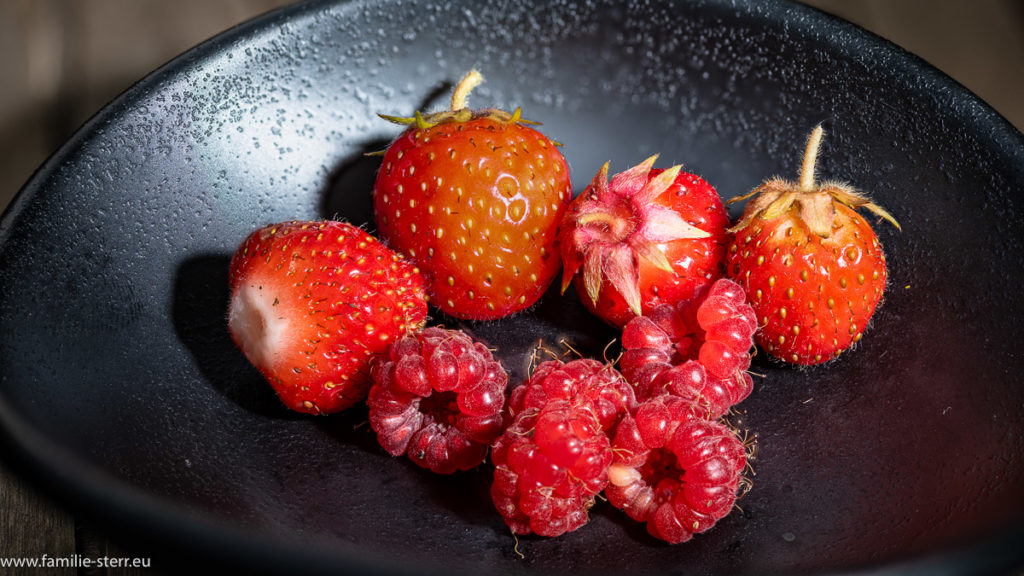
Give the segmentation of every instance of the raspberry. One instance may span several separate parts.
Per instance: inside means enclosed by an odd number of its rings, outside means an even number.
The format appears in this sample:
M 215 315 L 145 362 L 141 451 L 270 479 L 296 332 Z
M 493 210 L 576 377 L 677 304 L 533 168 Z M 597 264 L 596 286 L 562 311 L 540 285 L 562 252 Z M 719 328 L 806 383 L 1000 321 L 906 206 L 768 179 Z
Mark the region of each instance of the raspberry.
M 648 316 L 636 317 L 627 324 L 622 333 L 623 354 L 619 364 L 625 377 L 639 389 L 641 398 L 656 395 L 673 386 L 688 389 L 682 396 L 708 396 L 701 391 L 722 390 L 713 398 L 705 398 L 713 417 L 720 415 L 732 405 L 744 400 L 752 389 L 752 381 L 745 371 L 750 365 L 753 336 L 757 326 L 754 311 L 746 302 L 745 294 L 739 285 L 727 279 L 720 279 L 714 283 L 706 293 L 673 305 L 664 304 L 654 308 Z M 696 361 L 705 369 L 704 375 L 699 377 L 688 361 Z
M 738 371 L 728 378 L 718 378 L 708 372 L 704 365 L 694 360 L 688 360 L 683 363 L 663 370 L 653 376 L 641 393 L 644 398 L 654 397 L 664 393 L 670 393 L 694 403 L 695 407 L 699 407 L 705 419 L 715 420 L 726 414 L 730 408 L 745 399 L 753 391 L 753 381 L 748 373 Z
M 633 388 L 614 367 L 592 359 L 581 358 L 566 363 L 556 360 L 545 361 L 538 365 L 527 382 L 513 390 L 509 403 L 513 416 L 531 408 L 539 409 L 552 400 L 572 400 L 589 402 L 604 431 L 612 430 L 621 415 L 634 410 L 637 404 Z
M 372 367 L 373 384 L 368 397 L 369 419 L 381 446 L 394 457 L 406 454 L 418 465 L 444 475 L 470 469 L 484 461 L 488 446 L 502 433 L 507 374 L 485 346 L 460 331 L 431 327 L 414 334 L 408 334 L 393 343 L 386 357 Z
M 591 359 L 578 359 L 566 363 L 556 360 L 546 361 L 537 366 L 530 379 L 512 392 L 509 403 L 514 422 L 494 444 L 491 457 L 496 469 L 491 498 L 507 524 L 516 535 L 533 533 L 545 536 L 555 536 L 575 530 L 587 522 L 589 509 L 607 482 L 607 469 L 613 459 L 607 432 L 615 427 L 622 416 L 636 408 L 636 402 L 632 387 L 615 368 Z
M 708 530 L 730 511 L 736 500 L 747 458 L 745 446 L 728 427 L 721 423 L 704 419 L 693 403 L 673 395 L 665 394 L 642 403 L 634 416 L 625 416 L 620 423 L 613 444 L 615 459 L 608 472 L 610 482 L 604 492 L 611 504 L 623 510 L 633 519 L 644 523 L 652 536 L 672 543 L 686 542 L 695 534 Z
M 491 458 L 495 467 L 491 493 L 494 504 L 513 533 L 554 537 L 577 529 L 587 522 L 589 509 L 608 482 L 608 468 L 613 458 L 610 443 L 589 402 L 552 399 L 539 408 L 530 407 L 519 413 L 512 425 L 499 437 L 492 447 Z

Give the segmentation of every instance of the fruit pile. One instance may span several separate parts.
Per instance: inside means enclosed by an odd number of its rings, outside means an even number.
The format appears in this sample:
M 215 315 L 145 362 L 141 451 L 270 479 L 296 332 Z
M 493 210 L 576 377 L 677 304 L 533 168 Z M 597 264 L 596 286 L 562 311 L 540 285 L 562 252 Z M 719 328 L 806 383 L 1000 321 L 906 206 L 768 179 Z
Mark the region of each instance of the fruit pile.
M 378 236 L 341 221 L 283 222 L 256 230 L 240 246 L 231 261 L 229 327 L 235 342 L 290 409 L 311 414 L 331 414 L 366 401 L 371 426 L 383 450 L 443 476 L 487 465 L 494 471 L 490 493 L 497 511 L 513 533 L 554 537 L 583 526 L 599 494 L 662 541 L 679 544 L 708 529 L 729 512 L 749 484 L 750 447 L 727 420 L 732 408 L 752 394 L 751 357 L 758 348 L 779 361 L 810 366 L 833 359 L 860 339 L 883 294 L 887 278 L 884 255 L 875 233 L 856 209 L 865 208 L 896 225 L 892 216 L 844 183 L 816 183 L 814 173 L 822 131 L 818 126 L 807 143 L 799 183 L 771 179 L 735 202 L 750 199 L 740 220 L 733 224 L 717 191 L 707 181 L 676 166 L 658 170 L 655 156 L 610 177 L 607 163 L 575 199 L 568 167 L 557 145 L 522 118 L 520 110 L 468 109 L 467 96 L 482 79 L 474 70 L 455 87 L 449 110 L 406 117 L 381 116 L 406 127 L 384 152 L 372 195 Z M 562 270 L 562 298 L 578 297 L 584 307 L 621 333 L 618 362 L 557 355 L 533 367 L 525 382 L 512 382 L 491 349 L 465 332 L 428 324 L 432 305 L 439 315 L 482 323 L 522 312 L 537 302 Z

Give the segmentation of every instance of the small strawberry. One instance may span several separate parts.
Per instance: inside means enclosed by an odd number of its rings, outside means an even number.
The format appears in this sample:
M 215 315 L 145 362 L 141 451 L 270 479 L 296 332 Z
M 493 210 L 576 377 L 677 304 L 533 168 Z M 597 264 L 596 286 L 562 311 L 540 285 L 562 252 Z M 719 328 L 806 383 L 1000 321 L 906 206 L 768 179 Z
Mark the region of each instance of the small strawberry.
M 677 166 L 664 170 L 652 169 L 656 155 L 608 180 L 608 163 L 603 166 L 583 193 L 572 202 L 562 224 L 563 292 L 573 280 L 583 303 L 595 314 L 620 329 L 633 317 L 645 314 L 658 305 L 691 298 L 695 292 L 723 275 L 723 264 L 729 220 L 719 195 L 712 186 L 698 176 L 684 172 Z
M 237 345 L 274 388 L 282 402 L 292 410 L 320 415 L 340 411 L 364 399 L 370 385 L 370 363 L 404 332 L 420 328 L 425 321 L 427 306 L 422 278 L 413 265 L 359 228 L 336 221 L 274 223 L 251 233 L 236 251 L 228 269 L 231 295 L 228 327 Z
M 392 248 L 408 255 L 424 273 L 432 303 L 454 318 L 489 320 L 507 316 L 533 305 L 552 282 L 561 264 L 557 255 L 557 227 L 572 196 L 568 165 L 554 143 L 522 120 L 518 109 L 512 114 L 497 109 L 472 110 L 465 107 L 466 96 L 482 79 L 474 70 L 455 87 L 450 110 L 411 118 L 382 117 L 409 127 L 386 149 L 372 195 L 378 232 Z
M 771 355 L 786 362 L 803 365 L 819 364 L 837 356 L 858 341 L 883 296 L 887 278 L 886 262 L 879 240 L 870 225 L 856 210 L 864 207 L 899 228 L 898 223 L 889 213 L 846 184 L 834 182 L 815 183 L 815 165 L 823 131 L 818 125 L 809 138 L 798 183 L 776 179 L 768 180 L 749 194 L 729 201 L 740 201 L 756 196 L 747 206 L 738 224 L 731 229 L 734 234 L 727 256 L 727 273 L 744 288 L 761 328 L 757 331 L 756 342 Z

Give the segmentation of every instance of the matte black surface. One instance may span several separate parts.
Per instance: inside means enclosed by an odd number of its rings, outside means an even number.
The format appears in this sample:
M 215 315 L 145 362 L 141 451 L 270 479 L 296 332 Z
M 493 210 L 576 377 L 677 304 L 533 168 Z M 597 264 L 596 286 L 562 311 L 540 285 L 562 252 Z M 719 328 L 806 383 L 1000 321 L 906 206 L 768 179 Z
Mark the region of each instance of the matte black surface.
M 1024 564 L 1024 449 L 1024 354 L 1024 245 L 1024 139 L 1006 121 L 946 76 L 875 36 L 805 7 L 776 2 L 594 3 L 537 7 L 531 2 L 316 2 L 279 11 L 208 41 L 145 79 L 89 121 L 29 182 L 0 222 L 0 428 L 6 456 L 68 503 L 149 545 L 263 570 L 476 574 L 564 574 L 1001 573 Z M 362 153 L 382 148 L 398 130 L 375 116 L 443 106 L 448 85 L 475 65 L 487 78 L 470 103 L 522 109 L 563 147 L 579 190 L 606 159 L 617 172 L 658 151 L 663 165 L 680 162 L 709 181 L 727 198 L 746 192 L 769 175 L 795 176 L 806 135 L 816 122 L 827 123 L 819 177 L 844 179 L 867 191 L 901 221 L 903 232 L 878 224 L 892 274 L 886 299 L 860 347 L 829 366 L 798 371 L 755 360 L 755 392 L 743 405 L 739 425 L 758 436 L 754 488 L 718 527 L 682 546 L 664 546 L 604 502 L 593 508 L 591 525 L 558 539 L 512 538 L 489 502 L 487 469 L 442 479 L 385 454 L 376 444 L 362 409 L 320 419 L 287 413 L 226 335 L 226 266 L 233 248 L 254 228 L 276 220 L 339 216 L 360 223 L 370 221 L 368 194 L 378 162 Z M 471 328 L 501 350 L 511 371 L 523 375 L 526 356 L 539 338 L 554 348 L 563 339 L 598 357 L 614 334 L 584 313 L 570 296 L 550 292 L 530 314 Z

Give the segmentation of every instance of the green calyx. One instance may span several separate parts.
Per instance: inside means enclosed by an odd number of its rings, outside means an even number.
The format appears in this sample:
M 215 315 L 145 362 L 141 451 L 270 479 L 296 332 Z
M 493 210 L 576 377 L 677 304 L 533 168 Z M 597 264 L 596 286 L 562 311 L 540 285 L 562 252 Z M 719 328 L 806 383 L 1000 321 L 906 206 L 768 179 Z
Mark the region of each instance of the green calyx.
M 503 110 L 492 108 L 477 110 L 472 110 L 467 107 L 467 102 L 470 92 L 483 81 L 482 75 L 475 69 L 468 72 L 454 88 L 449 109 L 424 115 L 417 110 L 412 117 L 406 117 L 378 114 L 383 119 L 402 126 L 414 126 L 418 129 L 427 129 L 443 123 L 462 122 L 484 118 L 503 123 L 518 123 L 528 125 L 536 125 L 540 123 L 522 119 L 521 114 L 521 109 L 517 107 L 515 111 L 511 114 Z
M 465 108 L 430 113 L 425 115 L 417 110 L 412 117 L 406 117 L 378 114 L 383 119 L 398 125 L 409 126 L 414 126 L 419 129 L 426 129 L 443 123 L 462 122 L 484 118 L 503 123 L 517 123 L 529 125 L 536 125 L 540 123 L 522 119 L 521 114 L 521 109 L 517 107 L 513 113 L 498 109 L 492 108 L 480 110 L 472 110 Z

